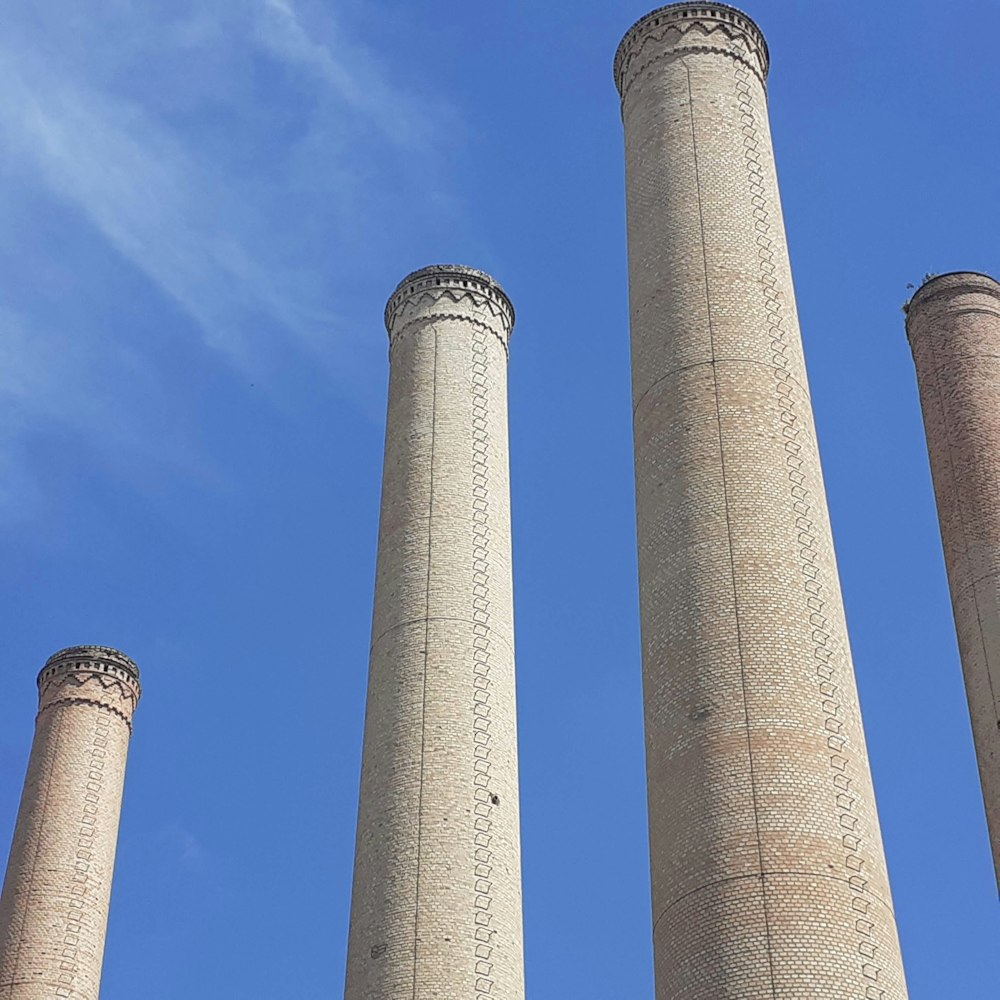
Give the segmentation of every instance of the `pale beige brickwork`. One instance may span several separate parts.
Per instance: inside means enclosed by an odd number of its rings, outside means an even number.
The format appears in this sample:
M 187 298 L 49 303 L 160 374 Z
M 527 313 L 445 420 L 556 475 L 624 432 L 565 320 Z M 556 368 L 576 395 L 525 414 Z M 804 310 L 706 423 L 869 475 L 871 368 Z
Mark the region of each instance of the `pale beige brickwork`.
M 390 378 L 380 533 L 346 988 L 346 1000 L 522 1000 L 524 996 L 513 636 L 507 404 L 507 351 L 515 315 L 500 285 L 483 272 L 460 266 L 430 266 L 405 278 L 385 308 L 390 342 Z
M 1000 283 L 980 273 L 956 273 L 937 276 L 920 287 L 908 306 L 906 328 L 915 362 L 954 613 L 998 883 L 1000 887 Z
M 0 904 L 0 1000 L 98 1000 L 126 761 L 134 711 L 140 696 L 139 670 L 130 659 L 114 649 L 98 646 L 77 646 L 51 656 L 39 674 L 39 715 Z
M 622 41 L 615 64 L 625 130 L 638 529 L 656 978 L 658 1000 L 795 998 L 801 1000 L 903 1000 L 906 990 L 842 604 L 800 336 L 771 142 L 765 86 L 769 56 L 762 33 L 748 17 L 723 4 L 680 3 L 657 10 L 633 26 Z

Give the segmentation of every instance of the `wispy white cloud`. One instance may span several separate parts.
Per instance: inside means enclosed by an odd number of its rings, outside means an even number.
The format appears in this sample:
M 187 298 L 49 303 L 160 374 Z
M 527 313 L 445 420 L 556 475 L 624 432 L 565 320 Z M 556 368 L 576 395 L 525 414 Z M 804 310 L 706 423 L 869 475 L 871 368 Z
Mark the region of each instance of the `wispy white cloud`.
M 204 845 L 196 835 L 178 822 L 174 822 L 160 831 L 160 838 L 180 868 L 187 869 L 193 869 L 202 867 L 208 859 L 208 853 Z
M 87 225 L 185 315 L 202 343 L 242 374 L 258 372 L 277 351 L 290 350 L 319 358 L 333 374 L 341 371 L 346 392 L 374 347 L 350 325 L 350 298 L 344 294 L 357 264 L 359 233 L 372 237 L 405 196 L 406 177 L 433 200 L 433 176 L 444 190 L 442 144 L 455 125 L 444 105 L 413 99 L 362 44 L 347 38 L 328 10 L 284 0 L 224 0 L 133 5 L 123 0 L 84 18 L 73 14 L 67 1 L 10 19 L 0 43 L 0 162 L 8 200 L 37 191 L 69 213 L 65 225 Z M 23 301 L 13 304 L 0 288 L 0 397 L 8 463 L 18 428 L 48 420 L 99 433 L 114 425 L 97 394 L 81 391 L 111 356 L 128 356 L 144 378 L 156 379 L 150 364 L 143 370 L 143 343 L 112 343 L 98 331 L 76 328 L 70 341 Z M 92 288 L 99 294 L 103 275 L 95 264 L 82 263 Z M 133 419 L 134 437 L 142 439 L 140 412 Z
M 254 272 L 254 260 L 228 245 L 224 193 L 207 168 L 198 168 L 186 148 L 139 109 L 108 101 L 84 85 L 19 72 L 16 63 L 3 59 L 0 71 L 0 122 L 11 148 L 22 148 L 28 162 L 49 191 L 81 211 L 126 259 L 142 270 L 197 321 L 209 345 L 227 353 L 236 363 L 244 361 L 244 350 L 228 319 L 242 307 L 257 307 L 266 290 Z
M 331 320 L 316 289 L 288 288 L 276 242 L 292 254 L 297 236 L 290 219 L 279 216 L 282 187 L 297 185 L 297 178 L 282 171 L 282 160 L 303 167 L 289 155 L 298 138 L 269 154 L 278 164 L 250 164 L 250 176 L 232 175 L 232 164 L 221 164 L 199 149 L 197 136 L 157 119 L 142 104 L 97 90 L 83 72 L 61 74 L 48 54 L 6 50 L 0 60 L 0 123 L 8 149 L 17 150 L 53 193 L 77 206 L 114 246 L 194 317 L 210 345 L 229 354 L 238 364 L 246 361 L 246 311 L 264 311 L 293 334 L 304 333 L 309 324 Z M 207 44 L 257 47 L 309 73 L 316 118 L 303 126 L 327 131 L 325 143 L 310 132 L 311 169 L 325 174 L 329 201 L 353 200 L 352 165 L 372 154 L 362 147 L 371 130 L 407 154 L 433 155 L 434 122 L 413 100 L 383 77 L 363 48 L 339 39 L 332 24 L 323 43 L 310 36 L 291 0 L 258 0 L 239 35 L 213 36 L 202 12 L 184 33 L 176 23 L 166 35 Z M 241 130 L 245 107 L 219 126 Z M 274 185 L 263 193 L 259 181 Z
M 442 115 L 448 115 L 446 106 L 439 101 L 433 115 L 406 91 L 390 82 L 368 49 L 348 40 L 331 23 L 325 42 L 319 42 L 311 36 L 292 0 L 262 0 L 258 25 L 258 39 L 271 51 L 311 72 L 321 82 L 349 109 L 371 124 L 387 140 L 402 149 L 432 151 L 442 123 Z

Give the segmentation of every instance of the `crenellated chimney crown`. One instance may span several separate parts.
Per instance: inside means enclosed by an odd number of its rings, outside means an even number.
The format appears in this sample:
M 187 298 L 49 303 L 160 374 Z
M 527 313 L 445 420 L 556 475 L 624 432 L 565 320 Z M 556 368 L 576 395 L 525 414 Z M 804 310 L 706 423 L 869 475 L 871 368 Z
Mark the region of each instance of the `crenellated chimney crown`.
M 457 319 L 479 324 L 498 337 L 506 350 L 515 322 L 514 307 L 501 285 L 486 272 L 463 265 L 432 265 L 409 274 L 397 287 L 389 299 L 385 311 L 385 323 L 390 341 L 390 351 L 397 340 L 410 329 L 436 319 Z
M 123 719 L 131 731 L 132 717 L 141 695 L 140 669 L 129 657 L 117 650 L 107 646 L 85 645 L 69 647 L 58 652 L 48 659 L 38 675 L 39 713 L 59 704 L 90 704 L 104 708 Z
M 626 33 L 617 51 L 614 63 L 614 75 L 623 103 L 634 82 L 659 62 L 688 53 L 720 53 L 745 64 L 764 83 L 770 66 L 768 48 L 762 31 L 748 15 L 728 4 L 681 2 L 658 8 L 636 22 Z

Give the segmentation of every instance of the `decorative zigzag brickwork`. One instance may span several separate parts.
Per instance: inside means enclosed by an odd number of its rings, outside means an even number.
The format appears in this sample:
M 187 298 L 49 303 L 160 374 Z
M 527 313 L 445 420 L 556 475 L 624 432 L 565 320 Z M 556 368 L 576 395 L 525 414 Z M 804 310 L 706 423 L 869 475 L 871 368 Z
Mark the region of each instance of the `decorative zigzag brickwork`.
M 646 75 L 662 61 L 675 59 L 686 54 L 719 54 L 738 61 L 757 76 L 762 84 L 766 79 L 769 66 L 769 54 L 763 34 L 747 16 L 735 8 L 722 4 L 677 3 L 657 9 L 635 23 L 623 38 L 614 61 L 615 79 L 623 102 L 633 81 Z
M 388 301 L 385 312 L 385 325 L 390 334 L 390 351 L 399 338 L 412 330 L 414 320 L 461 320 L 477 324 L 480 329 L 497 337 L 506 354 L 514 323 L 514 309 L 502 287 L 485 272 L 457 265 L 439 265 L 413 273 L 403 280 Z M 482 319 L 475 318 L 468 309 L 458 308 L 466 305 L 484 314 Z
M 138 667 L 124 655 L 106 647 L 74 647 L 52 656 L 39 675 L 39 715 L 0 907 L 0 999 L 5 1000 L 98 1000 L 126 759 L 134 711 L 141 694 Z
M 492 820 L 494 794 L 491 789 L 492 724 L 490 602 L 491 552 L 489 396 L 490 383 L 487 335 L 478 327 L 472 332 L 472 554 L 473 682 L 473 752 L 474 842 L 475 846 L 474 915 L 473 938 L 474 942 L 477 1000 L 490 1000 L 493 993 L 492 928 L 493 881 Z

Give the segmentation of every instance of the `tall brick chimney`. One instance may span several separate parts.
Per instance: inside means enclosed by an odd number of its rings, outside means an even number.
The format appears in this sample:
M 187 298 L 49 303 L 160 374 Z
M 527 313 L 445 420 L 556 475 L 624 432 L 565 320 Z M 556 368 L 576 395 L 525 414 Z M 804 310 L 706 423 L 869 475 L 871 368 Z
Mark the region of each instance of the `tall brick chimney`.
M 488 274 L 462 266 L 431 266 L 406 277 L 390 298 L 385 313 L 391 362 L 377 574 L 345 1000 L 398 997 L 524 1000 L 514 663 L 507 407 L 507 351 L 515 316 L 507 295 Z
M 38 676 L 39 707 L 33 744 L 0 904 L 0 997 L 4 1000 L 98 1000 L 125 772 L 133 715 L 141 693 L 138 668 L 131 659 L 114 649 L 101 646 L 75 646 L 53 655 Z
M 921 286 L 908 305 L 906 328 L 916 368 L 955 620 L 997 878 L 1000 888 L 1000 283 L 985 275 L 967 272 L 938 275 Z
M 750 17 L 722 3 L 677 3 L 654 11 L 628 30 L 614 60 L 625 134 L 637 508 L 656 982 L 658 1000 L 716 1000 L 721 997 L 903 1000 L 906 989 L 843 610 L 804 361 L 773 155 L 765 84 L 770 59 L 764 37 Z

